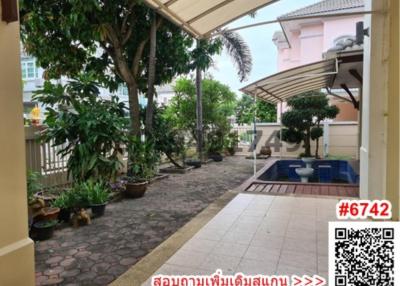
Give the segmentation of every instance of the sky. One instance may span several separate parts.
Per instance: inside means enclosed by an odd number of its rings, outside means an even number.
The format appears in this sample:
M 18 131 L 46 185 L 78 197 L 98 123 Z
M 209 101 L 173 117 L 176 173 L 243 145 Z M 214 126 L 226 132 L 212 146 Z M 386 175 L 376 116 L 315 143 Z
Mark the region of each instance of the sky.
M 229 56 L 224 51 L 221 55 L 214 57 L 214 66 L 208 72 L 213 78 L 227 85 L 239 96 L 241 95 L 239 89 L 259 79 L 277 72 L 277 49 L 275 45 L 272 41 L 272 37 L 275 31 L 281 30 L 280 24 L 270 24 L 238 31 L 247 43 L 250 48 L 253 60 L 253 68 L 251 73 L 246 81 L 240 82 L 233 64 Z M 321 0 L 281 0 L 257 11 L 255 18 L 246 16 L 228 25 L 227 28 L 232 28 L 265 21 L 274 20 L 279 16 L 297 9 L 319 2 Z

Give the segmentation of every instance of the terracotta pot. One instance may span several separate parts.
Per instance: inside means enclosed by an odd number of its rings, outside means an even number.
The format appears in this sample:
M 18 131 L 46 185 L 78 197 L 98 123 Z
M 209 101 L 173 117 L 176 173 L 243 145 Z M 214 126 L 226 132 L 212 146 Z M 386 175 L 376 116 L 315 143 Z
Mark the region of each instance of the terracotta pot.
M 272 152 L 270 148 L 270 147 L 263 146 L 262 148 L 261 146 L 260 154 L 266 156 L 271 156 Z
M 128 182 L 126 185 L 125 195 L 130 198 L 138 198 L 142 197 L 147 189 L 148 182 L 146 181 L 143 181 L 139 182 Z
M 43 220 L 56 220 L 58 217 L 60 210 L 60 208 L 54 207 L 46 207 L 42 209 L 42 213 L 39 215 L 38 215 L 37 219 L 38 221 Z

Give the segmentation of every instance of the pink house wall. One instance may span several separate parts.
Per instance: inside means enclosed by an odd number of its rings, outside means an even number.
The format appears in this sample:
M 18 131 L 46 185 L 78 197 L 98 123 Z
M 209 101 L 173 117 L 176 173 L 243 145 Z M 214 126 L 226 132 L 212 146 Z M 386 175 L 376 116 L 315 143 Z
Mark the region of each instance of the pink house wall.
M 356 32 L 356 23 L 363 20 L 362 16 L 354 16 L 348 17 L 327 18 L 310 22 L 301 22 L 293 29 L 285 32 L 290 43 L 290 48 L 284 48 L 278 44 L 278 56 L 277 60 L 278 72 L 306 64 L 322 60 L 323 53 L 334 46 L 334 42 L 338 37 L 345 36 L 355 36 Z M 278 103 L 278 121 L 280 121 L 280 111 L 285 112 L 288 106 L 284 102 L 282 107 Z
M 329 18 L 312 22 L 300 23 L 295 30 L 286 31 L 291 47 L 289 48 L 278 48 L 278 71 L 284 70 L 309 63 L 322 60 L 322 54 L 332 47 L 334 46 L 334 40 L 341 36 L 348 35 L 355 36 L 356 22 L 363 21 L 363 17 L 353 16 L 351 17 Z

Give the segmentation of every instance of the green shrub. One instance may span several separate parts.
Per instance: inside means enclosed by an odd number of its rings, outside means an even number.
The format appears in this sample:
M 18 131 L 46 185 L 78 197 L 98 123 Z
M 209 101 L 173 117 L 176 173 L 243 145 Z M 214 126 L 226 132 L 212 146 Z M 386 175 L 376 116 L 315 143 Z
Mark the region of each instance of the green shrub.
M 140 137 L 136 136 L 137 137 L 132 137 L 128 143 L 128 149 L 129 159 L 128 170 L 127 174 L 130 179 L 130 181 L 134 180 L 138 181 L 143 180 L 147 180 L 154 177 L 156 168 L 160 158 L 159 152 L 156 148 L 153 140 L 149 139 L 145 142 L 142 142 Z
M 39 172 L 29 171 L 28 170 L 27 177 L 27 187 L 28 203 L 30 203 L 34 201 L 34 195 L 41 190 L 42 190 L 43 186 L 39 181 L 41 177 L 41 175 Z
M 88 181 L 81 184 L 81 186 L 82 190 L 81 190 L 86 197 L 86 201 L 87 201 L 89 205 L 103 204 L 108 202 L 110 194 L 107 185 L 103 182 L 95 182 L 91 180 Z
M 126 143 L 126 131 L 130 123 L 125 116 L 125 105 L 114 96 L 109 100 L 99 98 L 99 90 L 90 77 L 86 76 L 70 82 L 64 86 L 59 84 L 55 85 L 49 82 L 45 82 L 44 89 L 36 92 L 35 99 L 47 105 L 45 122 L 48 127 L 43 134 L 43 139 L 47 142 L 52 142 L 59 150 L 58 154 L 68 158 L 67 168 L 74 181 L 85 181 L 89 179 L 111 179 L 115 177 L 123 163 L 120 160 L 123 150 L 121 146 Z

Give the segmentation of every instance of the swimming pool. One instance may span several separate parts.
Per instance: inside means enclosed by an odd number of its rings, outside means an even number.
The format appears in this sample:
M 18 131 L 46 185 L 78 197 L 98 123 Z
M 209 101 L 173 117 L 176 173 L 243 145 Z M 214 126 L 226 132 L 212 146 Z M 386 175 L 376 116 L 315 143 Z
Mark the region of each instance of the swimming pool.
M 347 161 L 343 160 L 317 160 L 312 163 L 312 168 L 314 168 L 314 173 L 309 182 L 354 184 L 359 184 L 359 175 Z M 305 163 L 301 160 L 289 159 L 287 160 L 278 160 L 273 164 L 258 177 L 259 180 L 268 181 L 287 181 L 300 182 L 300 177 L 295 173 L 295 169 L 301 167 L 305 167 Z

